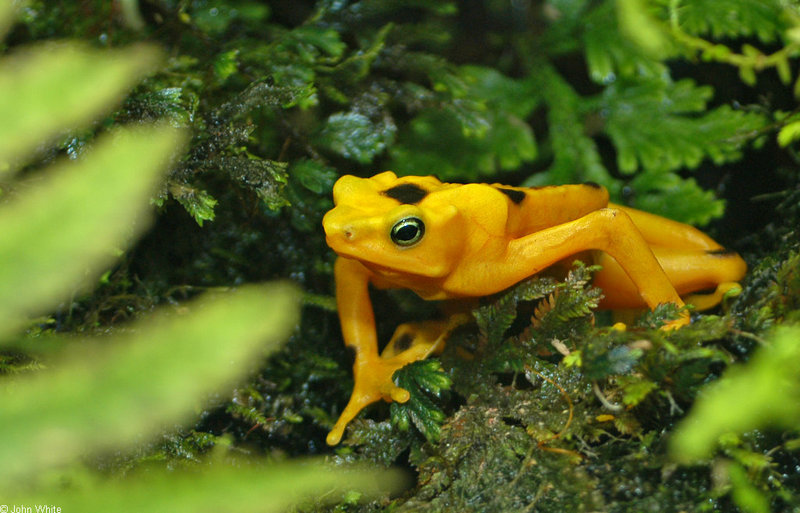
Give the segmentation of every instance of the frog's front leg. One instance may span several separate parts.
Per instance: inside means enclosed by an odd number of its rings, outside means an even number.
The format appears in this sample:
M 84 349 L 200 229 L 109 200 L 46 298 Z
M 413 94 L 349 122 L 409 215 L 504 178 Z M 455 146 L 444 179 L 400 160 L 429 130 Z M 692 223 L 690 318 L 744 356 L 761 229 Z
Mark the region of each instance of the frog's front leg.
M 423 359 L 436 349 L 436 341 L 425 337 L 409 340 L 409 346 L 401 351 L 396 351 L 400 338 L 394 336 L 389 353 L 385 349 L 383 355 L 379 355 L 376 334 L 374 315 L 368 292 L 369 285 L 375 278 L 369 270 L 356 260 L 338 257 L 335 266 L 336 294 L 340 320 L 345 344 L 355 350 L 354 377 L 354 388 L 350 399 L 333 428 L 329 433 L 326 440 L 329 445 L 339 444 L 348 423 L 366 406 L 381 399 L 405 402 L 409 399 L 409 392 L 397 386 L 392 381 L 393 372 L 412 362 Z
M 601 250 L 613 257 L 635 285 L 645 304 L 652 309 L 662 303 L 673 303 L 679 306 L 685 306 L 675 288 L 662 268 L 648 244 L 631 219 L 624 211 L 614 208 L 603 208 L 572 221 L 539 231 L 511 241 L 507 249 L 508 260 L 514 263 L 511 280 L 518 281 L 576 253 L 588 250 Z M 689 314 L 684 311 L 680 318 L 664 326 L 667 330 L 689 324 Z

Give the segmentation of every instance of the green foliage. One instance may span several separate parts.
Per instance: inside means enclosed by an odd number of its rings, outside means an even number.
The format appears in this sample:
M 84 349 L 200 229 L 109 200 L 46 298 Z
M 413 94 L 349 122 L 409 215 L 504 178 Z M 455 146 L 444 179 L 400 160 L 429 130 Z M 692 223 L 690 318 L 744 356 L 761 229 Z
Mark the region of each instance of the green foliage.
M 532 81 L 513 80 L 492 69 L 474 66 L 466 66 L 447 76 L 453 82 L 447 86 L 434 84 L 434 88 L 451 93 L 456 99 L 442 109 L 425 112 L 416 117 L 391 151 L 392 159 L 390 167 L 403 174 L 425 175 L 433 172 L 443 180 L 455 178 L 477 180 L 484 175 L 492 175 L 502 170 L 513 170 L 537 157 L 537 148 L 532 130 L 523 121 L 537 104 Z
M 686 420 L 676 430 L 672 443 L 673 454 L 679 460 L 688 461 L 709 457 L 716 441 L 727 432 L 741 433 L 770 425 L 791 429 L 796 427 L 800 418 L 800 385 L 798 367 L 800 360 L 800 328 L 787 326 L 775 332 L 774 338 L 769 344 L 757 351 L 751 360 L 744 366 L 730 369 L 722 378 L 707 389 L 702 398 L 697 401 Z
M 388 488 L 389 480 L 382 478 L 375 479 L 374 472 L 352 470 L 346 473 L 320 465 L 280 463 L 266 464 L 242 460 L 233 465 L 217 465 L 201 472 L 171 472 L 160 470 L 132 477 L 120 482 L 88 481 L 65 492 L 28 494 L 24 492 L 9 493 L 5 495 L 12 504 L 46 504 L 61 507 L 63 511 L 70 510 L 90 513 L 107 511 L 136 512 L 153 508 L 179 512 L 223 510 L 228 511 L 280 513 L 316 494 L 340 488 L 345 477 L 347 481 L 363 482 L 362 490 L 367 494 L 375 494 Z
M 148 125 L 157 118 L 191 133 L 186 156 L 173 164 L 162 182 L 119 178 L 119 191 L 133 184 L 139 199 L 107 193 L 108 204 L 143 212 L 149 194 L 159 211 L 150 230 L 97 210 L 95 229 L 80 237 L 71 261 L 48 260 L 63 273 L 40 274 L 61 292 L 8 319 L 0 368 L 9 380 L 49 379 L 65 368 L 109 376 L 117 351 L 133 351 L 140 334 L 158 337 L 144 316 L 164 302 L 198 324 L 196 353 L 217 363 L 229 357 L 204 346 L 221 333 L 245 339 L 270 316 L 289 322 L 271 300 L 253 320 L 232 312 L 212 325 L 196 317 L 225 303 L 201 306 L 185 300 L 203 290 L 290 276 L 306 290 L 302 321 L 285 348 L 265 360 L 260 352 L 250 353 L 250 380 L 227 394 L 194 399 L 196 424 L 155 436 L 146 413 L 131 414 L 131 429 L 142 432 L 141 445 L 103 433 L 81 450 L 82 460 L 54 449 L 64 466 L 29 469 L 37 475 L 11 498 L 21 504 L 40 496 L 77 510 L 118 509 L 120 498 L 134 493 L 136 509 L 219 509 L 211 495 L 225 487 L 225 509 L 268 509 L 251 495 L 289 489 L 280 474 L 293 475 L 297 467 L 262 462 L 261 455 L 325 453 L 324 433 L 350 393 L 350 362 L 341 345 L 330 294 L 332 258 L 319 227 L 335 179 L 345 172 L 365 176 L 390 168 L 401 174 L 435 174 L 445 180 L 538 185 L 592 180 L 608 187 L 615 201 L 701 225 L 722 216 L 721 192 L 741 192 L 744 175 L 766 188 L 779 179 L 794 185 L 796 161 L 798 18 L 795 2 L 744 0 L 549 0 L 545 2 L 423 2 L 419 0 L 318 1 L 310 0 L 161 2 L 53 2 L 29 0 L 4 47 L 4 55 L 23 55 L 22 46 L 65 37 L 85 40 L 74 54 L 114 65 L 92 70 L 94 83 L 63 97 L 86 105 L 86 117 L 59 101 L 27 105 L 13 95 L 2 95 L 15 114 L 6 125 L 10 139 L 25 138 L 37 151 L 0 160 L 0 199 L 9 209 L 55 182 L 64 190 L 41 201 L 55 204 L 76 192 L 62 158 L 92 168 L 115 141 L 138 140 L 136 153 L 105 167 L 124 173 L 175 144 L 175 133 L 164 127 L 121 133 L 116 125 Z M 792 476 L 798 463 L 793 432 L 774 427 L 722 435 L 711 459 L 678 466 L 667 452 L 673 429 L 707 385 L 765 341 L 776 326 L 798 320 L 797 193 L 774 195 L 782 204 L 777 223 L 740 242 L 735 224 L 716 225 L 739 250 L 748 249 L 753 268 L 739 298 L 726 300 L 718 316 L 698 315 L 691 326 L 667 334 L 656 329 L 677 311 L 661 306 L 619 331 L 606 328 L 609 314 L 592 314 L 600 297 L 585 266 L 561 277 L 537 277 L 483 302 L 473 313 L 477 325 L 458 329 L 440 358 L 407 367 L 396 376 L 413 394 L 406 405 L 376 406 L 353 424 L 334 458 L 340 461 L 364 460 L 388 467 L 407 455 L 419 485 L 396 499 L 359 505 L 355 493 L 346 496 L 334 511 L 604 511 L 789 510 L 800 504 Z M 397 294 L 375 294 L 380 339 L 385 341 L 396 324 L 432 311 Z M 9 255 L 30 246 L 32 255 L 57 255 L 61 221 L 42 219 L 40 236 L 25 236 Z M 2 303 L 12 309 L 43 270 L 17 267 Z M 786 166 L 779 176 L 762 153 L 745 168 L 733 166 L 754 147 L 769 152 L 774 131 L 785 152 L 776 159 Z M 158 58 L 144 40 L 164 46 L 163 66 L 118 104 L 128 85 L 144 76 Z M 78 420 L 93 401 L 67 397 L 52 408 Z M 202 396 L 212 385 L 202 376 L 192 383 L 193 365 L 173 374 Z M 144 343 L 180 368 L 196 352 L 194 346 L 180 354 Z M 322 471 L 295 485 L 349 483 L 354 481 Z M 74 273 L 90 254 L 98 255 L 82 283 Z M 240 355 L 241 346 L 225 337 L 215 348 Z M 83 204 L 105 203 L 87 182 Z M 78 86 L 82 76 L 66 72 L 54 83 Z M 15 127 L 29 115 L 41 116 L 26 131 Z M 105 405 L 116 389 L 100 380 Z M 123 236 L 109 236 L 102 228 L 119 223 Z M 97 343 L 84 337 L 97 331 L 113 335 Z M 124 399 L 114 400 L 108 418 L 121 412 Z M 143 238 L 129 251 L 121 250 L 140 233 Z M 66 342 L 60 331 L 80 332 Z M 17 322 L 24 313 L 44 317 Z M 177 409 L 176 394 L 163 400 Z M 735 208 L 763 210 L 764 203 Z M 31 326 L 23 336 L 14 326 Z M 189 488 L 187 475 L 201 483 Z
M 4 121 L 0 127 L 0 155 L 4 155 L 0 167 L 1 174 L 19 166 L 19 159 L 41 144 L 89 122 L 118 102 L 134 82 L 141 78 L 147 70 L 151 70 L 159 59 L 159 53 L 152 47 L 146 46 L 111 52 L 101 52 L 73 44 L 50 44 L 35 48 L 24 48 L 5 58 L 0 73 L 0 110 L 4 115 Z M 52 83 L 58 83 L 61 87 L 55 90 Z
M 445 417 L 444 413 L 428 398 L 427 393 L 439 398 L 442 392 L 450 388 L 451 381 L 442 370 L 438 360 L 425 360 L 410 364 L 396 372 L 395 379 L 397 385 L 409 391 L 412 398 L 404 404 L 392 403 L 391 408 L 391 422 L 401 430 L 407 430 L 411 421 L 427 439 L 435 442 L 440 436 L 440 425 Z
M 15 380 L 14 386 L 3 391 L 4 408 L 0 415 L 3 423 L 1 455 L 7 462 L 0 474 L 4 480 L 76 458 L 89 447 L 99 450 L 126 445 L 155 430 L 160 430 L 163 422 L 181 422 L 192 412 L 198 398 L 211 393 L 248 369 L 252 359 L 264 351 L 263 340 L 270 340 L 274 348 L 292 327 L 293 319 L 289 314 L 293 301 L 291 289 L 276 287 L 262 289 L 243 290 L 235 294 L 222 294 L 213 304 L 199 304 L 185 307 L 190 313 L 170 317 L 150 318 L 140 326 L 132 326 L 133 335 L 117 337 L 112 341 L 78 343 L 81 349 L 64 356 L 53 371 Z M 223 358 L 231 364 L 220 367 L 217 362 Z M 229 335 L 236 343 L 222 343 Z
M 297 323 L 297 291 L 287 284 L 252 286 L 214 294 L 158 312 L 124 328 L 107 329 L 107 336 L 85 338 L 20 334 L 20 329 L 32 323 L 28 316 L 45 313 L 70 293 L 90 284 L 144 225 L 148 198 L 153 194 L 167 164 L 182 150 L 183 133 L 165 125 L 141 124 L 132 128 L 118 127 L 90 142 L 74 162 L 62 161 L 37 171 L 37 180 L 12 182 L 15 194 L 0 205 L 0 326 L 4 352 L 16 347 L 40 348 L 48 362 L 40 367 L 20 357 L 16 363 L 4 355 L 4 367 L 15 374 L 6 376 L 0 394 L 4 406 L 0 412 L 0 482 L 4 502 L 21 505 L 47 504 L 76 511 L 137 511 L 165 508 L 176 511 L 195 511 L 211 507 L 235 511 L 282 511 L 313 493 L 337 489 L 341 474 L 319 465 L 279 464 L 245 460 L 209 459 L 204 471 L 169 472 L 164 468 L 122 480 L 110 479 L 84 460 L 114 451 L 126 451 L 163 431 L 165 426 L 186 422 L 202 402 L 254 369 L 253 364 L 278 347 Z M 42 140 L 91 120 L 155 63 L 155 53 L 148 46 L 108 54 L 63 42 L 59 47 L 31 48 L 0 64 L 0 118 L 19 121 L 5 126 L 28 132 L 25 137 L 8 136 L 0 151 L 0 161 L 13 162 L 30 157 Z M 355 471 L 349 477 L 360 483 L 369 474 Z M 66 74 L 62 65 L 76 67 Z M 89 80 L 92 95 L 84 94 Z
M 180 134 L 168 127 L 152 127 L 148 129 L 119 130 L 98 141 L 91 153 L 79 162 L 63 162 L 53 169 L 53 178 L 28 191 L 26 195 L 3 206 L 0 213 L 0 281 L 4 284 L 0 297 L 0 336 L 17 327 L 23 313 L 42 313 L 53 306 L 81 283 L 86 283 L 86 272 L 112 261 L 114 251 L 134 234 L 131 220 L 144 213 L 148 196 L 152 193 L 166 159 L 180 144 Z M 53 258 L 54 254 L 63 255 L 63 260 Z
M 754 36 L 764 42 L 771 42 L 781 37 L 787 29 L 791 28 L 791 18 L 787 15 L 790 9 L 789 4 L 775 0 L 760 1 L 756 0 L 701 0 L 688 2 L 674 2 L 675 6 L 671 8 L 677 11 L 681 28 L 689 33 L 697 35 L 709 35 L 716 39 L 734 38 Z
M 713 93 L 710 87 L 697 87 L 690 79 L 672 83 L 659 78 L 630 84 L 619 81 L 606 88 L 597 109 L 607 118 L 605 130 L 616 146 L 619 171 L 632 174 L 640 166 L 645 173 L 661 174 L 687 167 L 696 168 L 706 156 L 717 164 L 737 159 L 741 156 L 741 145 L 734 137 L 739 134 L 755 131 L 763 125 L 764 119 L 754 112 L 736 111 L 725 105 L 707 113 L 707 103 Z
M 366 115 L 356 112 L 340 112 L 332 115 L 328 118 L 318 137 L 318 141 L 323 148 L 361 163 L 369 163 L 393 141 L 394 135 L 396 129 L 393 124 L 383 124 L 376 126 Z

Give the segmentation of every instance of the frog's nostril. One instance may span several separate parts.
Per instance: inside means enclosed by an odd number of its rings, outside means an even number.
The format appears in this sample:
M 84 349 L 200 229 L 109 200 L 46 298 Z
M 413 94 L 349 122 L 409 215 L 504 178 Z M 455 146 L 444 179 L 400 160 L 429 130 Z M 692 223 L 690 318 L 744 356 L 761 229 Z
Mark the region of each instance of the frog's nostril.
M 355 231 L 350 226 L 344 228 L 343 232 L 344 236 L 347 240 L 353 240 L 355 236 Z

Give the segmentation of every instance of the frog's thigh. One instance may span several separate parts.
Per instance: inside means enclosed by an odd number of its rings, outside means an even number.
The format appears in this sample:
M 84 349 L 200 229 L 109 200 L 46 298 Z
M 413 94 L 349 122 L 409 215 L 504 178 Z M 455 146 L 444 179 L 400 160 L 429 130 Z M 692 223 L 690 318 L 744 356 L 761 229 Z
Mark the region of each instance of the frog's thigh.
M 509 245 L 509 254 L 514 256 L 514 260 L 517 266 L 527 266 L 529 272 L 537 272 L 543 268 L 569 256 L 585 250 L 594 249 L 601 250 L 611 255 L 620 265 L 633 283 L 647 306 L 653 308 L 662 303 L 673 303 L 683 307 L 683 302 L 645 240 L 628 215 L 619 209 L 607 208 L 590 213 L 579 219 L 543 230 L 512 241 Z M 688 323 L 688 314 L 669 325 L 667 329 Z
M 747 268 L 739 256 L 734 253 L 689 249 L 660 248 L 656 247 L 652 249 L 659 263 L 676 290 L 687 302 L 692 304 L 699 310 L 711 308 L 720 302 L 724 293 L 736 286 L 736 281 L 742 278 Z M 617 262 L 607 254 L 598 252 L 595 256 L 595 262 L 603 266 L 602 270 L 595 275 L 594 284 L 604 290 L 605 297 L 600 306 L 606 308 L 616 309 L 627 308 L 642 308 L 646 306 L 639 296 L 635 286 Z M 707 289 L 716 289 L 712 293 L 687 296 L 687 294 Z
M 706 234 L 694 227 L 650 213 L 624 206 L 614 205 L 612 206 L 621 210 L 629 216 L 645 239 L 651 247 L 660 247 L 684 250 L 716 250 L 721 249 L 720 245 Z

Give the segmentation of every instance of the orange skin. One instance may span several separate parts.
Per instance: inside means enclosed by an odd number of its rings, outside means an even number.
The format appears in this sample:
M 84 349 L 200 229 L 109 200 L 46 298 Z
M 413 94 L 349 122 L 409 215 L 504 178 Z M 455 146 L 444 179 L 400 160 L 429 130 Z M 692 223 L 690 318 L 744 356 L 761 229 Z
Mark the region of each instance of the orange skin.
M 378 354 L 375 320 L 367 288 L 408 288 L 427 300 L 474 298 L 489 295 L 503 290 L 571 256 L 582 254 L 604 267 L 593 280 L 604 292 L 603 308 L 653 308 L 664 302 L 684 306 L 684 298 L 701 310 L 718 304 L 725 292 L 736 288 L 747 270 L 744 261 L 695 228 L 659 216 L 609 203 L 607 190 L 595 184 L 521 188 L 492 184 L 449 184 L 432 177 L 398 177 L 390 171 L 366 179 L 343 175 L 333 187 L 335 207 L 322 219 L 328 244 L 339 256 L 335 264 L 336 296 L 345 345 L 355 348 L 355 385 L 351 399 L 327 438 L 328 445 L 338 444 L 348 423 L 366 406 L 378 400 L 405 402 L 410 398 L 408 392 L 392 383 L 392 373 L 405 365 L 441 351 L 448 332 L 464 320 L 456 315 L 451 320 L 401 325 L 383 352 Z M 687 311 L 664 327 L 673 330 L 690 322 Z M 712 294 L 686 296 L 705 289 L 716 289 Z

